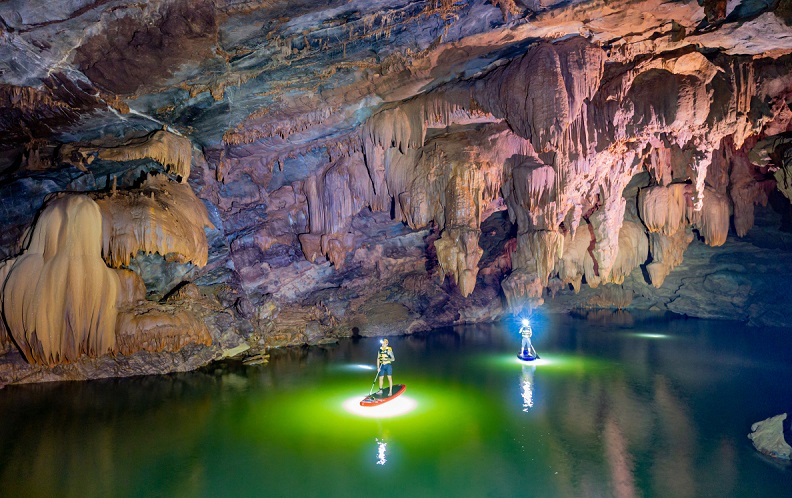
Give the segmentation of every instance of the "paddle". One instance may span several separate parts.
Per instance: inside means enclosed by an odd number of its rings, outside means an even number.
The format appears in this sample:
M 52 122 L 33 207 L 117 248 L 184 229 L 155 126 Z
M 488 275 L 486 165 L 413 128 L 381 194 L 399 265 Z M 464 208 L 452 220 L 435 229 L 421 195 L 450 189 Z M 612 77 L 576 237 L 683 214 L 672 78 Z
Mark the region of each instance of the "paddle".
M 369 395 L 370 397 L 373 393 L 373 390 L 379 376 L 379 368 L 370 389 Z

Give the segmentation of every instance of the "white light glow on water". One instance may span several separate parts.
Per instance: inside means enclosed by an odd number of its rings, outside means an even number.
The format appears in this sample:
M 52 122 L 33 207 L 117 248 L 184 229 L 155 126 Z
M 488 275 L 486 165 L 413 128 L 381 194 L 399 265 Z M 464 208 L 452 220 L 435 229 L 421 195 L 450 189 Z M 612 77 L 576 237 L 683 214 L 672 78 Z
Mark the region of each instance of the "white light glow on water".
M 376 406 L 360 406 L 361 396 L 346 399 L 342 404 L 343 408 L 350 413 L 358 416 L 370 418 L 390 418 L 406 414 L 414 410 L 417 406 L 417 401 L 410 397 L 402 395 L 393 400 Z
M 669 335 L 652 333 L 636 333 L 634 334 L 629 334 L 633 337 L 637 337 L 649 339 L 667 339 L 671 338 Z
M 540 357 L 534 360 L 527 361 L 519 359 L 515 355 L 514 362 L 521 365 L 531 365 L 536 366 L 549 365 L 554 364 L 552 360 Z

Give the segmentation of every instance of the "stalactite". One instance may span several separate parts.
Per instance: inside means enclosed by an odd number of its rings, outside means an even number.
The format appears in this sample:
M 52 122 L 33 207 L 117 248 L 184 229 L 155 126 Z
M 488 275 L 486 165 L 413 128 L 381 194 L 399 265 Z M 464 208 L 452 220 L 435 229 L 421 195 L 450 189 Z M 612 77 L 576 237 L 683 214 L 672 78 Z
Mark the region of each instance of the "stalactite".
M 589 218 L 595 237 L 595 243 L 592 254 L 597 264 L 596 273 L 600 280 L 608 281 L 619 250 L 619 235 L 623 224 L 626 201 L 622 194 L 626 186 L 637 171 L 639 166 L 634 153 L 619 147 L 612 146 L 607 152 L 597 155 L 596 160 L 609 165 L 608 170 L 614 173 L 604 178 L 600 186 L 600 207 Z
M 439 264 L 444 274 L 451 274 L 461 293 L 465 297 L 473 292 L 478 272 L 478 263 L 483 253 L 479 245 L 481 217 L 485 186 L 481 164 L 454 161 L 449 168 L 444 195 L 441 201 L 444 207 L 444 215 L 442 236 L 434 243 Z
M 114 146 L 92 146 L 73 144 L 66 144 L 61 148 L 60 155 L 62 161 L 78 165 L 89 164 L 95 158 L 108 161 L 128 161 L 140 159 L 153 159 L 166 167 L 169 172 L 180 177 L 182 183 L 186 183 L 190 173 L 192 157 L 192 145 L 189 139 L 164 130 L 157 130 L 145 136 L 130 140 L 122 144 Z
M 434 242 L 439 264 L 444 274 L 451 274 L 454 281 L 458 286 L 463 297 L 466 297 L 472 293 L 476 284 L 476 277 L 478 273 L 478 263 L 484 251 L 479 246 L 480 230 L 463 227 L 451 227 L 444 230 L 440 239 Z
M 592 232 L 588 223 L 582 223 L 575 234 L 567 233 L 565 237 L 564 248 L 563 254 L 556 265 L 558 276 L 564 285 L 571 285 L 575 293 L 579 292 L 585 275 L 588 280 L 594 278 L 593 260 L 590 254 L 594 244 L 594 237 Z
M 102 250 L 103 256 L 110 266 L 117 267 L 128 265 L 131 258 L 141 251 L 147 254 L 158 253 L 164 256 L 171 255 L 183 262 L 189 262 L 202 267 L 207 263 L 208 247 L 204 228 L 212 226 L 205 207 L 188 185 L 173 182 L 163 175 L 149 175 L 139 189 L 119 191 L 114 195 L 97 195 L 97 202 L 102 211 L 104 227 Z
M 648 161 L 647 168 L 657 183 L 662 186 L 667 186 L 673 180 L 673 171 L 671 163 L 672 154 L 671 149 L 659 143 L 658 146 L 652 148 Z
M 679 230 L 670 236 L 659 233 L 649 233 L 649 247 L 652 258 L 652 262 L 648 264 L 646 268 L 653 286 L 657 288 L 661 287 L 665 279 L 672 269 L 682 263 L 684 252 L 695 237 L 689 230 Z
M 106 267 L 101 258 L 102 238 L 102 215 L 96 203 L 87 196 L 57 196 L 49 201 L 37 220 L 24 253 L 18 257 L 9 271 L 3 290 L 3 316 L 16 343 L 29 362 L 50 365 L 77 360 L 82 354 L 96 356 L 114 351 L 117 345 L 114 329 L 117 310 L 116 303 L 120 285 L 117 273 Z
M 729 182 L 729 197 L 733 204 L 733 222 L 736 233 L 739 237 L 745 236 L 754 224 L 754 205 L 760 205 L 765 206 L 768 201 L 768 193 L 777 187 L 773 180 L 757 180 L 756 176 L 763 176 L 749 160 L 746 152 L 741 149 L 732 151 L 729 158 L 731 166 Z
M 706 192 L 708 199 L 701 210 L 689 209 L 687 215 L 691 225 L 698 229 L 706 244 L 712 246 L 719 246 L 724 244 L 728 235 L 730 215 L 730 207 L 728 199 L 726 196 L 707 187 Z
M 649 252 L 649 242 L 647 237 L 641 224 L 629 221 L 624 221 L 619 233 L 619 246 L 618 253 L 607 283 L 622 284 L 625 278 L 635 269 L 647 260 Z
M 658 232 L 670 236 L 686 223 L 686 184 L 673 184 L 666 187 L 662 186 L 647 187 L 640 190 L 638 198 L 638 205 L 641 218 L 650 233 Z

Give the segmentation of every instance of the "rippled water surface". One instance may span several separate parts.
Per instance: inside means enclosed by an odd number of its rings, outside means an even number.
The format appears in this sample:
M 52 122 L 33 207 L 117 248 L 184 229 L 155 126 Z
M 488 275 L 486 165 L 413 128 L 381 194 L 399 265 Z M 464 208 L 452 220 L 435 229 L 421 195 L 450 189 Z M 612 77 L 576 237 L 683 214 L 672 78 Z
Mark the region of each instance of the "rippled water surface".
M 532 365 L 522 364 L 515 356 L 521 340 L 513 323 L 440 330 L 427 335 L 390 339 L 396 355 L 394 381 L 408 385 L 404 396 L 377 409 L 357 406 L 372 384 L 377 339 L 346 340 L 332 347 L 274 350 L 270 365 L 251 367 L 229 365 L 200 372 L 159 377 L 8 387 L 0 392 L 0 495 L 12 497 L 375 496 L 651 496 L 664 497 L 791 496 L 792 471 L 755 452 L 746 436 L 752 423 L 792 409 L 792 335 L 785 331 L 749 328 L 725 322 L 607 313 L 578 317 L 548 315 L 535 321 L 535 343 L 542 359 Z

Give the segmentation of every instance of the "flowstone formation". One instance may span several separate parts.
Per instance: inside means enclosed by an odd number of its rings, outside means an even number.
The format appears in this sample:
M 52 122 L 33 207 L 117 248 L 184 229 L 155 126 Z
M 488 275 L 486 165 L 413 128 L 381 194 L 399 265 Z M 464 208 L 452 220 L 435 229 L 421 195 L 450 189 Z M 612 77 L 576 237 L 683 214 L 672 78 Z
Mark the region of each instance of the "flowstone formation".
M 4 260 L 0 269 L 3 284 L 0 293 L 3 345 L 13 340 L 28 363 L 51 366 L 112 354 L 132 355 L 137 352 L 177 351 L 190 344 L 211 345 L 212 338 L 205 324 L 189 309 L 146 301 L 146 285 L 138 274 L 125 269 L 138 254 L 158 253 L 174 261 L 205 266 L 208 252 L 204 228 L 211 225 L 205 208 L 188 186 L 170 179 L 163 174 L 146 174 L 138 187 L 118 190 L 115 179 L 110 191 L 85 194 L 58 193 L 50 196 L 22 243 L 23 250 L 17 257 Z M 191 147 L 187 141 L 186 162 L 178 159 L 184 156 L 184 147 L 171 162 L 158 152 L 160 144 L 186 139 L 178 137 L 168 138 L 168 132 L 157 133 L 130 142 L 130 151 L 114 147 L 112 158 L 125 161 L 147 157 L 161 161 L 163 166 L 181 164 L 178 173 L 189 174 Z M 69 157 L 76 157 L 79 147 L 68 147 Z M 98 158 L 109 160 L 102 150 Z
M 9 264 L 2 294 L 2 315 L 11 335 L 29 362 L 53 365 L 62 362 L 75 361 L 82 353 L 94 356 L 112 352 L 116 347 L 115 333 L 116 303 L 120 285 L 118 277 L 101 260 L 101 215 L 97 204 L 85 196 L 67 196 L 54 199 L 47 204 L 37 222 L 23 253 Z
M 791 326 L 775 306 L 777 284 L 792 276 L 782 262 L 789 250 L 792 138 L 792 19 L 784 2 L 611 1 L 427 1 L 361 2 L 159 0 L 143 3 L 117 2 L 57 2 L 45 9 L 32 2 L 7 2 L 1 6 L 0 169 L 4 216 L 0 244 L 2 289 L 19 285 L 14 268 L 26 254 L 25 231 L 40 230 L 45 198 L 83 199 L 99 207 L 101 231 L 91 224 L 103 262 L 118 287 L 107 345 L 81 345 L 84 331 L 52 333 L 47 353 L 32 352 L 39 339 L 15 307 L 1 325 L 0 346 L 35 363 L 84 362 L 79 356 L 152 354 L 143 362 L 167 372 L 245 350 L 254 355 L 269 347 L 330 342 L 341 336 L 408 333 L 460 323 L 495 320 L 513 313 L 591 307 L 654 309 L 768 325 Z M 63 298 L 46 315 L 75 306 L 74 300 Z M 84 222 L 69 218 L 63 226 L 75 231 Z M 164 355 L 179 352 L 180 360 L 160 362 Z M 66 258 L 61 271 L 75 272 Z

